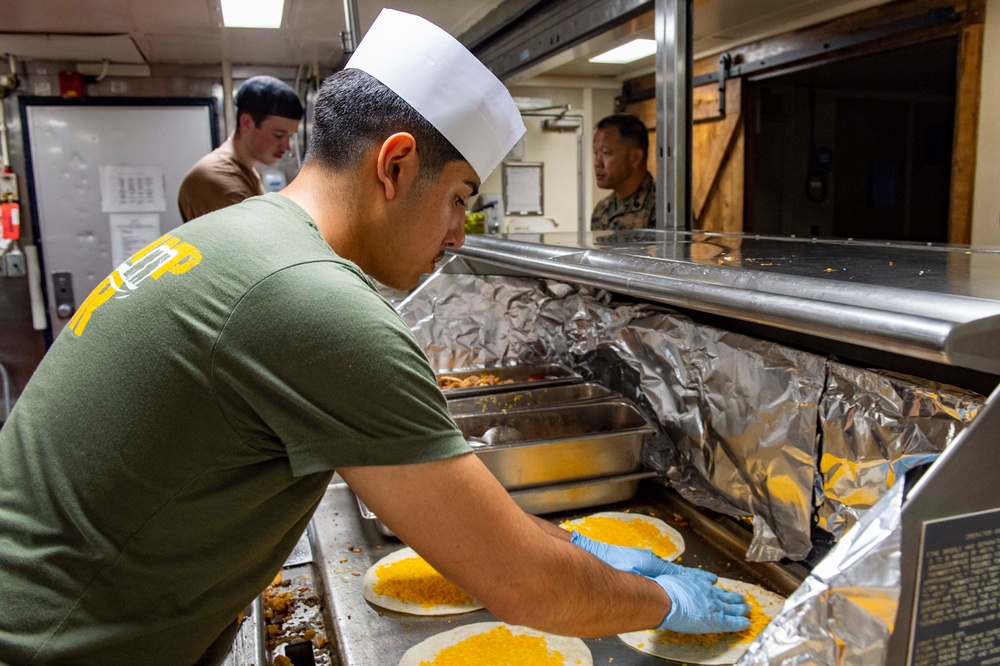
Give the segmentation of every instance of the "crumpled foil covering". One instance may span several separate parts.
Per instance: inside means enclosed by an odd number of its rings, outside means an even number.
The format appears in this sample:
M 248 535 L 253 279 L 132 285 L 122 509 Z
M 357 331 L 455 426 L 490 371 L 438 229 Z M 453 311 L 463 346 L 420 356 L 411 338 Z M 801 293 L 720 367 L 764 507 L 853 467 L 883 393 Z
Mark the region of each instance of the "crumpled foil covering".
M 897 613 L 900 585 L 901 510 L 904 484 L 898 483 L 888 490 L 812 571 L 800 587 L 787 600 L 782 610 L 758 636 L 736 666 L 882 666 L 886 661 L 889 643 Z
M 810 550 L 811 507 L 815 472 L 817 410 L 824 374 L 822 357 L 695 323 L 658 305 L 615 304 L 606 292 L 543 279 L 437 273 L 399 306 L 400 313 L 437 370 L 487 366 L 514 361 L 525 363 L 558 362 L 578 368 L 636 400 L 659 423 L 667 436 L 650 438 L 644 452 L 644 463 L 666 474 L 672 485 L 689 501 L 732 515 L 753 517 L 754 536 L 747 558 L 757 561 L 804 558 Z M 631 372 L 639 381 L 614 380 L 624 372 Z
M 817 410 L 822 388 L 824 361 L 822 357 L 694 322 L 678 313 L 655 313 L 632 321 L 611 344 L 624 360 L 638 371 L 645 398 L 650 402 L 672 445 L 648 449 L 644 461 L 656 470 L 665 472 L 675 488 L 689 501 L 730 515 L 753 515 L 754 536 L 746 558 L 752 561 L 771 561 L 787 557 L 801 561 L 811 550 L 810 532 L 817 439 Z
M 819 526 L 840 538 L 907 470 L 933 461 L 978 414 L 985 404 L 985 398 L 977 394 L 911 377 L 856 368 L 830 361 L 826 386 L 820 405 L 822 440 L 818 517 Z
M 564 363 L 626 395 L 661 426 L 663 435 L 650 438 L 644 451 L 644 464 L 662 473 L 687 501 L 730 515 L 751 517 L 755 534 L 746 558 L 753 561 L 802 560 L 810 553 L 814 503 L 818 525 L 838 538 L 908 469 L 934 459 L 976 415 L 986 401 L 979 395 L 917 379 L 851 367 L 814 354 L 704 325 L 659 305 L 614 302 L 609 292 L 532 277 L 491 276 L 438 272 L 396 306 L 436 370 L 491 366 L 506 363 Z
M 478 276 L 437 272 L 396 307 L 437 371 L 498 365 L 507 362 L 534 363 L 551 362 L 570 363 L 573 358 L 616 336 L 618 331 L 643 308 L 637 305 L 612 306 L 610 295 L 606 292 L 544 279 L 503 276 Z

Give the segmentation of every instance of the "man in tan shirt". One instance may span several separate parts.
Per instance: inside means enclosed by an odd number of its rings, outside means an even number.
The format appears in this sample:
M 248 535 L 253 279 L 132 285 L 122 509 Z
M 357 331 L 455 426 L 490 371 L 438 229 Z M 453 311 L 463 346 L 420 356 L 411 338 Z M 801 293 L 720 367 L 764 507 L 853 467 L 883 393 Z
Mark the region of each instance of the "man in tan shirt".
M 270 76 L 258 76 L 248 79 L 236 93 L 237 127 L 233 134 L 219 147 L 199 160 L 185 176 L 178 193 L 178 205 L 184 222 L 264 193 L 260 177 L 254 166 L 257 162 L 268 165 L 276 163 L 290 148 L 290 140 L 297 132 L 303 113 L 303 107 L 295 91 L 282 81 Z

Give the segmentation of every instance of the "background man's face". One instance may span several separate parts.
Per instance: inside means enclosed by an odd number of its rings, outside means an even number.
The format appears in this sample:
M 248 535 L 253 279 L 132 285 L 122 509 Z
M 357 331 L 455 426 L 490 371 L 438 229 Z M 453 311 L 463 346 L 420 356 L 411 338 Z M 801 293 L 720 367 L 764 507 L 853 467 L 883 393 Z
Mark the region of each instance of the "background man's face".
M 254 125 L 250 116 L 245 114 L 241 118 L 240 134 L 245 144 L 256 161 L 266 165 L 274 165 L 290 148 L 291 138 L 297 133 L 299 125 L 298 120 L 273 115 L 265 117 L 259 125 Z M 249 124 L 244 122 L 244 118 L 250 120 Z
M 618 129 L 612 126 L 597 130 L 594 135 L 593 144 L 595 173 L 598 186 L 603 189 L 613 189 L 619 184 L 627 180 L 636 170 L 641 159 L 641 150 L 630 142 L 623 140 Z

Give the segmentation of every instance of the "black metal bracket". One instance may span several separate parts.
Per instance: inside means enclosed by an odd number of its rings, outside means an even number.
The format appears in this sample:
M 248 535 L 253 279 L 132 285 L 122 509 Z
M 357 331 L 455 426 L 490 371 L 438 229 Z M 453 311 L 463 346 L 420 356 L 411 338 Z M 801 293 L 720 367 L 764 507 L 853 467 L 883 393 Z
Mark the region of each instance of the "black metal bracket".
M 725 53 L 720 56 L 718 61 L 719 65 L 718 75 L 719 79 L 718 87 L 719 95 L 719 109 L 718 118 L 726 118 L 726 79 L 729 78 L 733 59 L 729 53 Z

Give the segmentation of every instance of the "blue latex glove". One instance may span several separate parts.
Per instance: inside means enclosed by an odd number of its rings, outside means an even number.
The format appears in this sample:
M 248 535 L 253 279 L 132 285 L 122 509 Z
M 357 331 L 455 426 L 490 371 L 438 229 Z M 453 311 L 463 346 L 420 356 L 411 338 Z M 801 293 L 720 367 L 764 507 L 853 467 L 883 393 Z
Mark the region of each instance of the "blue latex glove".
M 653 578 L 663 575 L 684 575 L 698 577 L 711 584 L 717 580 L 717 576 L 710 572 L 675 564 L 659 557 L 650 551 L 641 549 L 617 546 L 603 543 L 589 538 L 573 530 L 571 542 L 577 546 L 611 566 L 621 571 L 638 574 Z
M 703 578 L 691 576 L 679 576 L 663 575 L 653 579 L 668 593 L 672 603 L 670 611 L 658 629 L 667 629 L 682 633 L 699 634 L 721 632 L 732 632 L 744 630 L 750 626 L 750 619 L 746 616 L 751 611 L 741 594 L 726 591 L 713 585 Z

